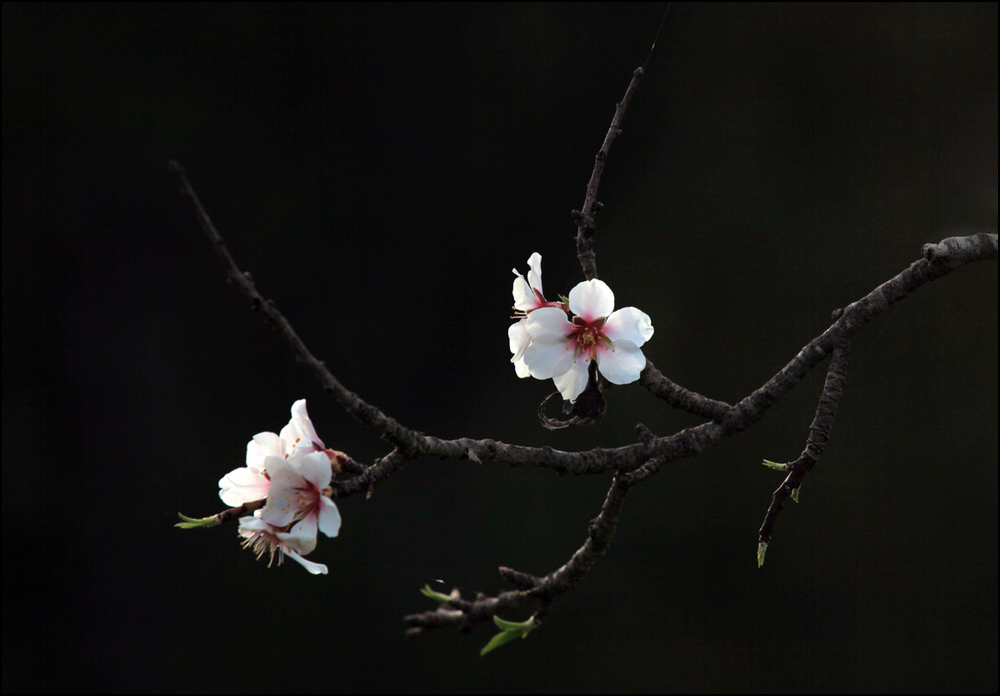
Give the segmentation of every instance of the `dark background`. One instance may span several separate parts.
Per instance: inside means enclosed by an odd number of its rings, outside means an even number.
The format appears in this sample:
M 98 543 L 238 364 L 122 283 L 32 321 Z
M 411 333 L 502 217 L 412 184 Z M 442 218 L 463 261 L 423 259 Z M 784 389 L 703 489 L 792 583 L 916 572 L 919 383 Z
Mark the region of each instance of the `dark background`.
M 540 251 L 547 294 L 565 293 L 580 280 L 569 210 L 580 207 L 593 159 L 634 68 L 644 62 L 664 5 L 371 6 L 3 5 L 3 690 L 220 691 L 997 691 L 997 263 L 978 263 L 919 290 L 856 337 L 844 400 L 827 453 L 777 527 L 764 569 L 755 567 L 756 533 L 780 476 L 759 463 L 800 453 L 826 368 L 816 370 L 760 424 L 699 458 L 673 464 L 630 496 L 610 552 L 531 637 L 479 658 L 493 626 L 403 640 L 402 615 L 434 606 L 417 592 L 429 580 L 495 594 L 500 564 L 543 575 L 569 559 L 600 507 L 610 477 L 560 478 L 547 471 L 448 461 L 414 461 L 365 499 L 343 500 L 343 532 L 310 555 L 331 571 L 313 578 L 292 562 L 269 570 L 237 544 L 235 526 L 190 533 L 173 529 L 177 510 L 200 516 L 221 510 L 216 481 L 242 461 L 251 434 L 284 426 L 293 400 L 303 397 L 325 442 L 365 462 L 387 453 L 387 445 L 342 412 L 230 285 L 166 164 L 180 160 L 234 253 L 342 382 L 408 425 L 442 437 L 471 436 L 571 450 L 633 443 L 636 421 L 663 435 L 697 423 L 634 386 L 611 390 L 607 420 L 597 428 L 549 433 L 533 413 L 553 384 L 515 378 L 507 345 L 512 269 Z M 611 156 L 599 197 L 598 268 L 622 306 L 635 305 L 651 315 L 656 333 L 643 350 L 667 376 L 709 396 L 735 402 L 765 381 L 829 324 L 830 311 L 864 295 L 918 258 L 921 244 L 997 226 L 997 5 L 780 5 L 674 5 Z

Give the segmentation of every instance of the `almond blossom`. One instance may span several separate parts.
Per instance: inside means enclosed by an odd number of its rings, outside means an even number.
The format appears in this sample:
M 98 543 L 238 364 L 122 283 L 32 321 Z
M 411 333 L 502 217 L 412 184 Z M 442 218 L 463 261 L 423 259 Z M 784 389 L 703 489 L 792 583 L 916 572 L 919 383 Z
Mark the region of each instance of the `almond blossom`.
M 599 371 L 610 383 L 627 384 L 637 380 L 645 365 L 645 358 L 640 348 L 654 334 L 649 316 L 632 306 L 614 311 L 614 294 L 605 282 L 595 279 L 578 283 L 569 294 L 569 310 L 576 315 L 571 322 L 561 307 L 539 307 L 530 312 L 523 321 L 531 342 L 523 352 L 522 358 L 531 376 L 540 379 L 552 378 L 565 401 L 574 401 L 587 387 L 589 363 L 596 360 Z
M 236 469 L 230 472 L 219 481 L 221 499 L 228 505 L 235 507 L 240 505 L 265 499 L 268 493 L 270 483 L 265 473 L 264 460 L 269 456 L 275 456 L 284 459 L 298 451 L 311 452 L 325 449 L 312 424 L 306 410 L 306 401 L 302 399 L 295 402 L 291 409 L 292 418 L 279 434 L 268 432 L 257 433 L 247 445 L 247 466 Z
M 270 483 L 266 504 L 260 512 L 260 518 L 274 527 L 283 528 L 297 521 L 292 531 L 298 530 L 312 538 L 312 545 L 306 553 L 314 548 L 317 529 L 329 537 L 337 536 L 341 523 L 339 512 L 330 497 L 332 490 L 330 483 L 333 471 L 331 460 L 325 451 L 308 453 L 296 453 L 287 460 L 274 456 L 268 456 L 264 464 Z
M 529 270 L 527 279 L 516 269 L 512 269 L 516 277 L 513 284 L 513 290 L 515 317 L 520 320 L 508 329 L 510 349 L 513 354 L 511 361 L 514 365 L 517 376 L 523 378 L 530 376 L 530 372 L 524 361 L 524 354 L 532 339 L 527 330 L 526 318 L 528 314 L 541 307 L 563 307 L 562 303 L 546 301 L 543 294 L 541 276 L 541 255 L 535 251 L 528 259 Z
M 288 532 L 269 524 L 259 517 L 253 516 L 240 517 L 239 535 L 243 537 L 243 547 L 248 548 L 256 554 L 258 560 L 266 553 L 270 554 L 268 567 L 274 562 L 275 555 L 279 556 L 277 565 L 282 565 L 285 556 L 289 556 L 313 574 L 327 574 L 328 570 L 326 565 L 309 561 L 302 556 L 315 549 L 316 541 L 315 531 L 309 536 L 308 530 L 300 529 L 298 525 Z

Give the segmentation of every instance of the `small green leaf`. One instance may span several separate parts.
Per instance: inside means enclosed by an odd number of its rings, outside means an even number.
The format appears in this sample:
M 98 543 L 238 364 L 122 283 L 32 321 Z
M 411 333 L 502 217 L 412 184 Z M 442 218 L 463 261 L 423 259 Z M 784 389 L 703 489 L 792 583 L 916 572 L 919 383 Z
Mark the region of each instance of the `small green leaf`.
M 420 591 L 425 596 L 439 602 L 446 602 L 450 600 L 450 597 L 441 593 L 435 591 L 431 589 L 429 585 L 425 585 Z
M 801 486 L 794 488 L 791 493 L 791 497 L 794 502 L 798 503 L 799 501 L 799 493 Z
M 502 631 L 494 636 L 485 647 L 481 650 L 480 655 L 483 656 L 498 647 L 518 637 L 522 633 L 514 631 Z
M 759 543 L 757 558 L 758 562 L 758 567 L 761 567 L 763 565 L 766 551 L 768 544 L 764 542 Z
M 529 632 L 538 626 L 532 617 L 523 622 L 512 622 L 504 620 L 494 615 L 493 620 L 496 626 L 502 630 L 507 631 Z
M 494 615 L 493 619 L 496 626 L 501 629 L 501 633 L 495 635 L 485 647 L 481 651 L 481 656 L 506 643 L 516 638 L 526 638 L 529 633 L 540 625 L 533 617 L 523 622 L 515 622 L 507 621 Z
M 783 471 L 787 471 L 788 467 L 785 463 L 781 463 L 770 461 L 766 459 L 762 461 L 763 465 L 773 469 Z
M 561 301 L 565 304 L 569 305 L 569 300 L 567 296 L 560 294 L 558 296 Z
M 217 516 L 212 516 L 204 518 L 190 518 L 181 513 L 178 513 L 179 517 L 185 521 L 175 524 L 176 527 L 183 529 L 191 529 L 196 528 L 217 526 L 222 523 L 219 521 Z

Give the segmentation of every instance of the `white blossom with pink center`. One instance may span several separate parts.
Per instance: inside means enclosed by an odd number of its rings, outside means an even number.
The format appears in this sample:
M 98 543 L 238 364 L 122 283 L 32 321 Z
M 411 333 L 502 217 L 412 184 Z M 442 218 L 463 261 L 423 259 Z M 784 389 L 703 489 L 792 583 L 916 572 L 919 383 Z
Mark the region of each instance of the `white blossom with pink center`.
M 280 457 L 284 459 L 299 451 L 312 452 L 324 449 L 324 445 L 318 437 L 306 410 L 306 401 L 302 399 L 295 402 L 291 409 L 292 418 L 281 431 L 280 435 L 270 432 L 257 433 L 247 445 L 247 466 L 236 469 L 230 472 L 219 481 L 221 500 L 232 507 L 266 499 L 270 483 L 265 473 L 264 461 L 268 456 Z
M 520 321 L 510 326 L 508 333 L 510 349 L 513 354 L 511 361 L 514 365 L 517 376 L 523 378 L 530 376 L 530 372 L 524 361 L 524 354 L 532 339 L 527 329 L 526 316 L 540 307 L 562 307 L 562 303 L 545 301 L 541 278 L 541 255 L 536 252 L 528 259 L 529 271 L 526 279 L 517 269 L 512 269 L 516 277 L 513 286 L 515 317 Z
M 329 537 L 337 536 L 341 523 L 339 511 L 330 497 L 332 472 L 331 460 L 325 451 L 307 453 L 301 450 L 286 459 L 268 455 L 264 464 L 270 483 L 266 504 L 260 512 L 260 518 L 271 526 L 282 529 L 295 522 L 292 532 L 298 532 L 312 539 L 310 548 L 301 551 L 308 553 L 315 545 L 317 529 Z
M 281 565 L 285 556 L 289 556 L 313 574 L 328 574 L 327 566 L 307 560 L 302 556 L 313 550 L 316 544 L 315 529 L 310 537 L 307 530 L 299 529 L 298 525 L 289 532 L 269 524 L 259 517 L 253 516 L 240 517 L 239 533 L 243 540 L 243 547 L 248 548 L 256 554 L 258 560 L 267 552 L 269 555 L 269 567 L 273 564 L 276 554 L 278 558 L 277 564 Z
M 645 365 L 645 358 L 640 348 L 654 333 L 649 316 L 632 306 L 614 311 L 614 294 L 605 282 L 595 279 L 578 283 L 569 294 L 569 308 L 576 316 L 570 322 L 564 309 L 553 307 L 540 307 L 526 316 L 525 327 L 531 340 L 522 356 L 531 376 L 540 379 L 552 378 L 563 399 L 573 402 L 587 387 L 589 363 L 596 360 L 599 371 L 610 383 L 627 384 L 637 380 Z

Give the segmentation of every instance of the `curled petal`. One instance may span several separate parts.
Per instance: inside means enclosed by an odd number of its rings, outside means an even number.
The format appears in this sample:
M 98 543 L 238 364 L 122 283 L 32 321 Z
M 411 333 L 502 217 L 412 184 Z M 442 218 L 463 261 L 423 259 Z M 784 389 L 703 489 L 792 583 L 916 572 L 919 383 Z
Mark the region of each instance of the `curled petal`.
M 527 312 L 536 307 L 538 303 L 536 298 L 529 285 L 527 280 L 518 273 L 518 277 L 514 279 L 512 292 L 514 300 L 514 308 L 522 312 Z
M 324 564 L 313 562 L 304 558 L 292 549 L 286 549 L 285 555 L 289 556 L 300 564 L 309 572 L 314 575 L 323 574 L 328 574 L 328 567 Z
M 537 290 L 540 295 L 543 295 L 543 290 L 541 276 L 541 262 L 542 258 L 540 254 L 536 252 L 529 257 L 528 263 L 529 267 L 528 279 L 528 283 L 532 289 Z
M 609 382 L 621 385 L 636 381 L 645 365 L 645 358 L 640 348 L 630 341 L 626 340 L 618 340 L 613 342 L 610 349 L 600 350 L 597 353 L 598 370 Z
M 608 317 L 614 309 L 614 294 L 606 283 L 598 279 L 594 279 L 577 284 L 571 291 L 568 298 L 571 311 L 587 322 L 593 322 L 601 318 Z
M 306 400 L 302 399 L 294 403 L 291 410 L 292 417 L 288 424 L 281 430 L 280 437 L 294 450 L 302 447 L 309 451 L 314 451 L 318 448 L 323 450 L 325 447 L 316 432 L 306 410 Z
M 604 325 L 603 334 L 613 341 L 622 340 L 629 340 L 639 348 L 652 337 L 654 331 L 652 326 L 650 316 L 634 307 L 626 307 L 611 313 Z

